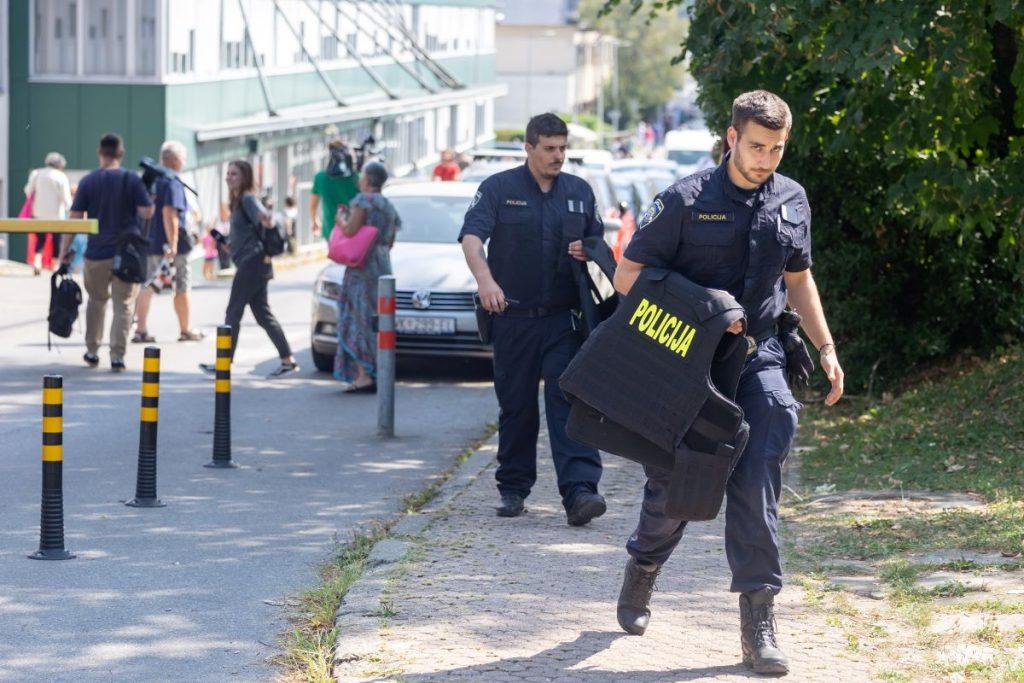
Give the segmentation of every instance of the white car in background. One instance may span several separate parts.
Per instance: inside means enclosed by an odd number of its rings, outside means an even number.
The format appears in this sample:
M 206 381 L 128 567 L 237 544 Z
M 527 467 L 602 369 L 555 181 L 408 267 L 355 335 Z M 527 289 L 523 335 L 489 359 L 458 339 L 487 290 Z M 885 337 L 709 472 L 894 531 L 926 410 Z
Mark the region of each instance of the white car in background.
M 717 139 L 708 129 L 704 129 L 680 129 L 667 132 L 665 136 L 664 145 L 667 159 L 676 163 L 680 168 L 678 177 L 685 177 L 709 165 L 715 165 L 712 159 L 712 149 Z
M 396 307 L 397 350 L 400 355 L 490 358 L 491 346 L 481 343 L 478 336 L 473 297 L 477 287 L 457 240 L 465 213 L 478 187 L 478 182 L 404 182 L 386 186 L 383 193 L 394 205 L 403 222 L 390 256 L 396 281 Z M 337 347 L 336 328 L 336 306 L 345 269 L 342 265 L 331 263 L 322 270 L 315 283 L 311 327 L 311 343 L 314 363 L 320 371 L 331 371 Z

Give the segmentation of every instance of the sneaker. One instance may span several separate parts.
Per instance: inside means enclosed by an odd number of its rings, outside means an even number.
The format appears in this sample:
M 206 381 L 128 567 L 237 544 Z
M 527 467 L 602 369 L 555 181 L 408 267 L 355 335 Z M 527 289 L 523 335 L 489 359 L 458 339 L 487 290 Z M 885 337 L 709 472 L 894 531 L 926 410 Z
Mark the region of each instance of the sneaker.
M 136 331 L 131 340 L 132 343 L 153 343 L 156 341 L 154 337 L 148 334 L 148 332 L 142 331 Z
M 294 372 L 299 370 L 299 365 L 294 362 L 288 363 L 282 362 L 281 365 L 267 376 L 268 379 L 279 377 L 289 373 Z
M 91 354 L 87 352 L 83 355 L 83 359 L 88 366 L 93 368 L 98 366 L 99 362 L 99 358 L 96 354 Z
M 126 369 L 125 361 L 121 360 L 111 360 L 111 370 L 114 372 L 124 372 Z
M 182 331 L 178 339 L 179 342 L 190 341 L 199 341 L 205 338 L 206 334 L 197 329 Z

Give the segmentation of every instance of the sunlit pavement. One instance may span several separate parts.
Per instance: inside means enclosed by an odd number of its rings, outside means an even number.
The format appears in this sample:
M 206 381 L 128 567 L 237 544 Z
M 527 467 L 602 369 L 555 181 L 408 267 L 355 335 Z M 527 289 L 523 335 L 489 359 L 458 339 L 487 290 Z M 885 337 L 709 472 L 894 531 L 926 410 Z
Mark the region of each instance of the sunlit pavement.
M 313 369 L 308 338 L 311 284 L 319 264 L 281 273 L 270 285 L 271 303 L 303 367 L 299 374 L 276 380 L 263 379 L 278 364 L 272 344 L 247 312 L 232 374 L 233 457 L 241 468 L 215 471 L 201 466 L 211 459 L 214 383 L 197 369 L 198 362 L 214 360 L 214 329 L 222 319 L 231 282 L 196 283 L 193 323 L 209 335 L 202 343 L 179 343 L 169 294 L 155 298 L 150 327 L 162 351 L 158 457 L 158 495 L 168 506 L 154 510 L 125 507 L 135 487 L 143 345 L 129 345 L 128 373 L 111 374 L 106 347 L 97 370 L 84 367 L 82 329 L 47 351 L 45 317 L 50 285 L 45 277 L 0 277 L 5 314 L 0 323 L 0 518 L 0 680 L 178 680 L 271 679 L 275 672 L 266 659 L 277 652 L 276 639 L 287 626 L 284 600 L 315 582 L 313 567 L 361 524 L 396 512 L 403 496 L 419 489 L 496 419 L 496 404 L 485 365 L 435 361 L 400 364 L 395 440 L 376 439 L 376 399 L 373 395 L 342 396 L 338 383 Z M 36 562 L 25 557 L 39 545 L 41 386 L 47 372 L 64 377 L 64 490 L 66 545 L 78 558 L 62 562 Z

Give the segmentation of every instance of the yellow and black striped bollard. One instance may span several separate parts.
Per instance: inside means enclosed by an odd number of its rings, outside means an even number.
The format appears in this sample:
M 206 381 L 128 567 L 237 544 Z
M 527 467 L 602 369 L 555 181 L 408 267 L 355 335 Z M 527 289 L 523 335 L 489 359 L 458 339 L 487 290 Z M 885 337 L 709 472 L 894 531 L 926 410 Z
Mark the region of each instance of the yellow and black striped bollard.
M 160 350 L 155 347 L 147 347 L 144 352 L 144 357 L 140 419 L 140 434 L 136 491 L 134 499 L 126 501 L 126 505 L 134 507 L 163 507 L 165 504 L 157 498 L 157 445 L 160 363 Z
M 223 325 L 217 327 L 215 377 L 215 409 L 213 451 L 212 460 L 204 467 L 219 468 L 227 468 L 238 467 L 231 461 L 231 434 L 230 401 L 231 379 L 230 371 L 231 363 L 231 326 Z
M 42 493 L 40 539 L 39 549 L 28 557 L 33 559 L 48 560 L 60 560 L 71 559 L 75 556 L 67 551 L 64 545 L 62 473 L 63 453 L 63 417 L 62 376 L 48 375 L 43 378 L 42 461 Z

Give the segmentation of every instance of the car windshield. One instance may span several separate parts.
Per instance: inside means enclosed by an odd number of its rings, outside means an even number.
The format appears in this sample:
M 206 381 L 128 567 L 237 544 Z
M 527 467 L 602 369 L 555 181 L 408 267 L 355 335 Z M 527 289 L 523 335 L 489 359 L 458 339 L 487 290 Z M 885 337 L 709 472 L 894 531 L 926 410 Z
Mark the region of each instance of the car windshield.
M 705 157 L 709 156 L 708 152 L 700 150 L 693 150 L 671 149 L 667 153 L 667 157 L 678 164 L 685 165 L 694 165 L 698 163 Z
M 403 242 L 449 243 L 455 243 L 462 226 L 464 217 L 471 199 L 459 196 L 398 196 L 389 198 L 402 220 L 402 226 L 397 235 L 397 240 Z

